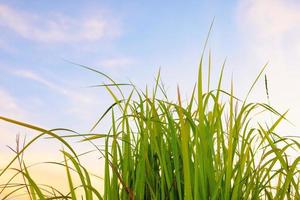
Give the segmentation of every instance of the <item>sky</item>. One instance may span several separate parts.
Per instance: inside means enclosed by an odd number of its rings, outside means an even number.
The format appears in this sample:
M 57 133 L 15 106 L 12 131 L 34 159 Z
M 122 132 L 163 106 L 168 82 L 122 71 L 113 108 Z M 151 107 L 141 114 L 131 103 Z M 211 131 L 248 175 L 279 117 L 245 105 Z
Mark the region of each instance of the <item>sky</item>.
M 212 76 L 213 81 L 217 79 L 220 67 L 226 58 L 226 63 L 224 83 L 225 87 L 229 86 L 230 80 L 234 80 L 235 89 L 237 97 L 244 97 L 261 68 L 268 62 L 267 73 L 271 105 L 283 112 L 289 109 L 288 118 L 295 126 L 286 123 L 281 130 L 281 135 L 298 135 L 300 128 L 300 107 L 299 102 L 300 68 L 300 3 L 296 0 L 235 0 L 167 1 L 75 1 L 68 0 L 56 2 L 50 1 L 34 1 L 0 0 L 0 115 L 35 124 L 49 129 L 60 127 L 68 128 L 82 132 L 87 132 L 98 118 L 113 101 L 104 89 L 87 87 L 105 82 L 104 78 L 70 63 L 69 61 L 89 66 L 110 75 L 118 82 L 123 83 L 133 82 L 141 88 L 153 84 L 155 76 L 160 68 L 164 82 L 170 94 L 175 94 L 177 83 L 181 87 L 184 95 L 188 95 L 196 81 L 199 59 L 210 24 L 215 19 L 207 50 L 212 52 L 213 67 Z M 14 146 L 15 134 L 32 135 L 31 131 L 0 122 L 0 157 L 7 157 L 12 154 L 6 145 Z M 51 158 L 55 144 L 47 141 L 33 147 L 31 159 L 36 160 L 42 156 Z M 258 82 L 250 100 L 267 102 L 263 80 Z

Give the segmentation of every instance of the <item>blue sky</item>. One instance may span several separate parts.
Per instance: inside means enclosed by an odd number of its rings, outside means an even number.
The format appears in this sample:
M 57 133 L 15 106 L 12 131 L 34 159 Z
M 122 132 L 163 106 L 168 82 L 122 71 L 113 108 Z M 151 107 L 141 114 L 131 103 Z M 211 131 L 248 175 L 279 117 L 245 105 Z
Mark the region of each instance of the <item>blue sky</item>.
M 94 112 L 93 106 L 98 106 L 99 113 L 105 108 L 101 102 L 108 103 L 107 97 L 94 91 L 94 96 L 89 96 L 91 90 L 83 87 L 103 81 L 103 79 L 69 64 L 64 59 L 91 66 L 111 75 L 120 82 L 132 80 L 142 87 L 147 83 L 151 84 L 160 66 L 165 80 L 170 87 L 177 83 L 191 85 L 196 79 L 197 63 L 210 24 L 215 16 L 216 21 L 212 40 L 216 50 L 221 46 L 233 47 L 229 43 L 238 42 L 231 33 L 236 29 L 234 11 L 236 1 L 222 6 L 218 1 L 197 1 L 188 3 L 178 2 L 143 1 L 137 2 L 99 1 L 91 1 L 87 4 L 83 1 L 77 1 L 76 5 L 69 1 L 65 1 L 60 5 L 35 1 L 24 3 L 17 1 L 8 1 L 1 4 L 0 32 L 0 51 L 1 89 L 15 100 L 16 104 L 26 112 L 34 113 L 34 121 L 53 127 L 60 126 L 72 125 L 77 116 L 80 117 L 86 106 Z M 79 104 L 88 104 L 96 95 L 101 95 L 92 101 L 102 101 L 91 105 L 81 105 Z M 81 127 L 76 126 L 71 128 L 80 128 L 84 129 L 87 124 L 83 122 Z M 224 59 L 224 55 L 220 50 L 220 58 Z M 69 110 L 78 110 L 75 115 Z M 85 116 L 86 122 L 92 118 Z M 71 119 L 62 122 L 61 118 Z M 56 110 L 62 111 L 57 116 Z M 227 54 L 231 49 L 226 48 Z M 91 117 L 96 115 L 92 112 Z M 76 107 L 83 107 L 79 110 Z M 39 111 L 43 111 L 42 115 Z
M 102 83 L 105 79 L 68 63 L 64 59 L 93 67 L 110 75 L 119 82 L 132 81 L 142 88 L 147 84 L 151 85 L 159 68 L 162 70 L 162 76 L 170 93 L 175 94 L 177 83 L 181 86 L 183 93 L 187 95 L 195 82 L 199 58 L 210 24 L 215 16 L 215 21 L 208 48 L 212 51 L 213 61 L 213 79 L 217 78 L 221 63 L 227 58 L 224 83 L 227 87 L 233 77 L 238 97 L 243 97 L 263 65 L 269 61 L 267 72 L 271 99 L 271 104 L 281 111 L 290 110 L 288 117 L 296 126 L 285 125 L 284 130 L 293 131 L 282 134 L 293 135 L 298 134 L 300 123 L 298 115 L 300 111 L 299 101 L 300 97 L 297 87 L 300 83 L 300 60 L 300 25 L 300 3 L 294 0 L 258 0 L 222 1 L 213 0 L 193 1 L 58 1 L 33 1 L 2 0 L 0 4 L 0 115 L 40 125 L 47 128 L 65 127 L 80 131 L 87 131 L 113 100 L 101 89 L 91 89 L 86 86 Z M 13 145 L 16 133 L 30 134 L 28 130 L 14 127 L 0 122 L 0 151 L 3 155 L 8 150 L 2 150 L 6 144 Z M 263 81 L 260 81 L 254 91 L 252 100 L 266 101 Z

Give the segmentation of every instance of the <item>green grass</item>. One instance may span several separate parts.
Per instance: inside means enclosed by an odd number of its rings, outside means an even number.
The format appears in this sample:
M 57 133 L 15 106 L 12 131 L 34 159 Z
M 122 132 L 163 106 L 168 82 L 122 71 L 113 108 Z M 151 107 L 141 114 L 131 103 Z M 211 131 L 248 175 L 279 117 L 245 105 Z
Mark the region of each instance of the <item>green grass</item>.
M 62 129 L 47 130 L 36 126 L 0 116 L 1 120 L 41 132 L 35 138 L 15 150 L 16 155 L 0 172 L 0 178 L 11 170 L 16 172 L 7 183 L 0 182 L 0 195 L 2 199 L 13 199 L 14 195 L 22 193 L 25 199 L 84 199 L 88 200 L 95 199 L 113 200 L 118 199 L 142 200 L 159 199 L 170 199 L 187 200 L 194 199 L 211 200 L 248 199 L 300 199 L 300 178 L 299 166 L 300 156 L 291 157 L 288 153 L 292 149 L 298 153 L 300 146 L 297 139 L 279 136 L 275 131 L 276 127 L 284 120 L 286 113 L 280 114 L 267 103 L 255 103 L 247 101 L 249 95 L 254 86 L 263 73 L 265 66 L 261 71 L 243 101 L 234 96 L 234 88 L 232 84 L 230 91 L 225 91 L 222 86 L 223 66 L 215 89 L 210 89 L 211 56 L 209 55 L 207 84 L 204 91 L 203 70 L 203 55 L 201 58 L 197 83 L 189 99 L 183 100 L 178 86 L 176 101 L 170 101 L 158 74 L 154 87 L 151 91 L 147 88 L 143 91 L 131 84 L 126 86 L 132 88 L 131 92 L 127 95 L 122 91 L 121 86 L 108 76 L 91 68 L 83 67 L 108 78 L 109 83 L 98 87 L 105 87 L 114 100 L 112 104 L 94 126 L 89 134 L 79 134 L 63 128 L 69 135 L 60 135 L 56 133 Z M 38 184 L 30 174 L 30 170 L 25 164 L 23 153 L 34 143 L 44 136 L 53 138 L 63 145 L 62 153 L 64 161 L 50 163 L 64 167 L 70 192 L 64 193 L 54 186 Z M 104 167 L 104 194 L 94 185 L 89 172 L 80 161 L 80 156 L 68 141 L 68 137 L 76 137 L 83 142 L 97 143 L 103 141 L 104 149 L 95 148 L 103 158 Z M 111 127 L 107 134 L 93 134 L 94 129 L 107 117 L 111 117 Z M 257 113 L 270 113 L 276 119 L 274 123 L 265 125 L 265 121 L 256 120 Z M 16 177 L 21 177 L 22 182 L 15 182 Z M 18 168 L 13 167 L 16 162 Z M 78 179 L 79 183 L 73 180 Z

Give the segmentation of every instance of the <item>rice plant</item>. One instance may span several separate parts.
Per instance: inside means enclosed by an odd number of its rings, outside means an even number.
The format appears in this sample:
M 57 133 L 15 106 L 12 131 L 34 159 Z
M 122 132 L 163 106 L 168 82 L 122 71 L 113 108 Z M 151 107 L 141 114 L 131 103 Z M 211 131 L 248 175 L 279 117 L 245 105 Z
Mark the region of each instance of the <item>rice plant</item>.
M 292 156 L 287 153 L 291 150 L 299 152 L 300 144 L 296 138 L 284 137 L 276 134 L 276 127 L 285 119 L 286 113 L 281 114 L 266 103 L 248 102 L 248 97 L 253 87 L 264 72 L 265 66 L 261 71 L 244 99 L 235 98 L 233 83 L 229 91 L 225 91 L 222 86 L 223 66 L 215 89 L 210 89 L 210 55 L 208 65 L 208 82 L 204 84 L 203 73 L 203 53 L 199 65 L 198 79 L 189 99 L 183 100 L 178 86 L 177 93 L 177 98 L 173 101 L 169 99 L 158 74 L 153 90 L 146 89 L 142 91 L 133 84 L 127 84 L 131 89 L 130 93 L 126 96 L 120 85 L 106 75 L 94 69 L 85 66 L 81 66 L 108 78 L 109 84 L 97 85 L 106 89 L 115 101 L 111 105 L 92 128 L 90 134 L 80 134 L 67 129 L 59 129 L 47 130 L 40 127 L 0 116 L 1 120 L 41 132 L 35 138 L 14 150 L 16 155 L 0 172 L 0 178 L 11 169 L 16 172 L 6 183 L 0 182 L 0 193 L 2 199 L 11 199 L 22 191 L 25 199 L 84 199 L 89 200 L 96 199 L 113 200 L 122 199 L 139 200 L 146 199 L 196 200 L 263 199 L 300 199 L 300 184 L 299 167 L 300 155 Z M 30 170 L 26 165 L 22 154 L 35 142 L 45 136 L 56 140 L 63 145 L 62 153 L 64 161 L 50 163 L 64 167 L 70 192 L 64 193 L 54 186 L 38 184 L 30 175 Z M 91 182 L 91 175 L 80 161 L 80 156 L 68 141 L 68 137 L 76 137 L 82 141 L 92 143 L 103 159 L 105 170 L 103 179 L 104 185 L 104 193 Z M 103 118 L 111 118 L 111 127 L 106 134 L 94 134 L 95 128 L 101 124 Z M 276 117 L 275 122 L 267 124 L 255 118 L 262 113 L 268 113 Z M 17 183 L 13 180 L 20 175 L 23 181 Z M 60 135 L 57 131 L 67 131 L 69 135 Z M 104 144 L 105 149 L 100 149 L 96 144 Z M 73 181 L 76 176 L 80 180 L 78 184 Z M 18 168 L 13 167 L 15 163 L 19 163 Z

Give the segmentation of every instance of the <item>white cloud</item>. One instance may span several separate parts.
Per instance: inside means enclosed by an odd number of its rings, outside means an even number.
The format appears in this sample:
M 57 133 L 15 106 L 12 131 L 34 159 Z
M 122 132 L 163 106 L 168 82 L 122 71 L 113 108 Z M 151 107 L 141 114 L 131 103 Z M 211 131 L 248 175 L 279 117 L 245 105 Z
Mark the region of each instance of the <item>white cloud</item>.
M 96 16 L 89 16 L 82 18 L 72 18 L 68 16 L 61 14 L 52 15 L 49 17 L 43 15 L 39 15 L 23 11 L 17 10 L 4 4 L 0 4 L 0 25 L 3 28 L 7 28 L 12 31 L 16 33 L 24 38 L 35 41 L 48 43 L 51 42 L 65 42 L 96 41 L 105 38 L 115 37 L 120 35 L 120 30 L 118 24 L 118 22 L 111 18 L 105 17 L 100 15 Z
M 244 63 L 246 59 L 253 64 L 259 65 L 263 61 L 270 61 L 269 67 L 267 73 L 269 81 L 269 88 L 271 92 L 271 103 L 282 111 L 290 109 L 288 118 L 297 125 L 296 130 L 300 131 L 300 117 L 299 119 L 300 107 L 299 102 L 300 98 L 300 94 L 296 87 L 300 84 L 300 37 L 299 39 L 300 31 L 300 2 L 289 0 L 244 0 L 239 3 L 237 14 L 237 19 L 244 41 L 247 46 L 247 54 L 252 56 L 244 59 Z
M 241 24 L 245 23 L 244 26 L 250 26 L 251 32 L 255 34 L 256 37 L 263 37 L 264 39 L 268 37 L 279 37 L 283 34 L 293 30 L 294 29 L 299 29 L 300 15 L 299 8 L 300 4 L 290 0 L 245 0 L 241 2 L 239 10 L 239 15 L 241 16 L 240 21 Z

